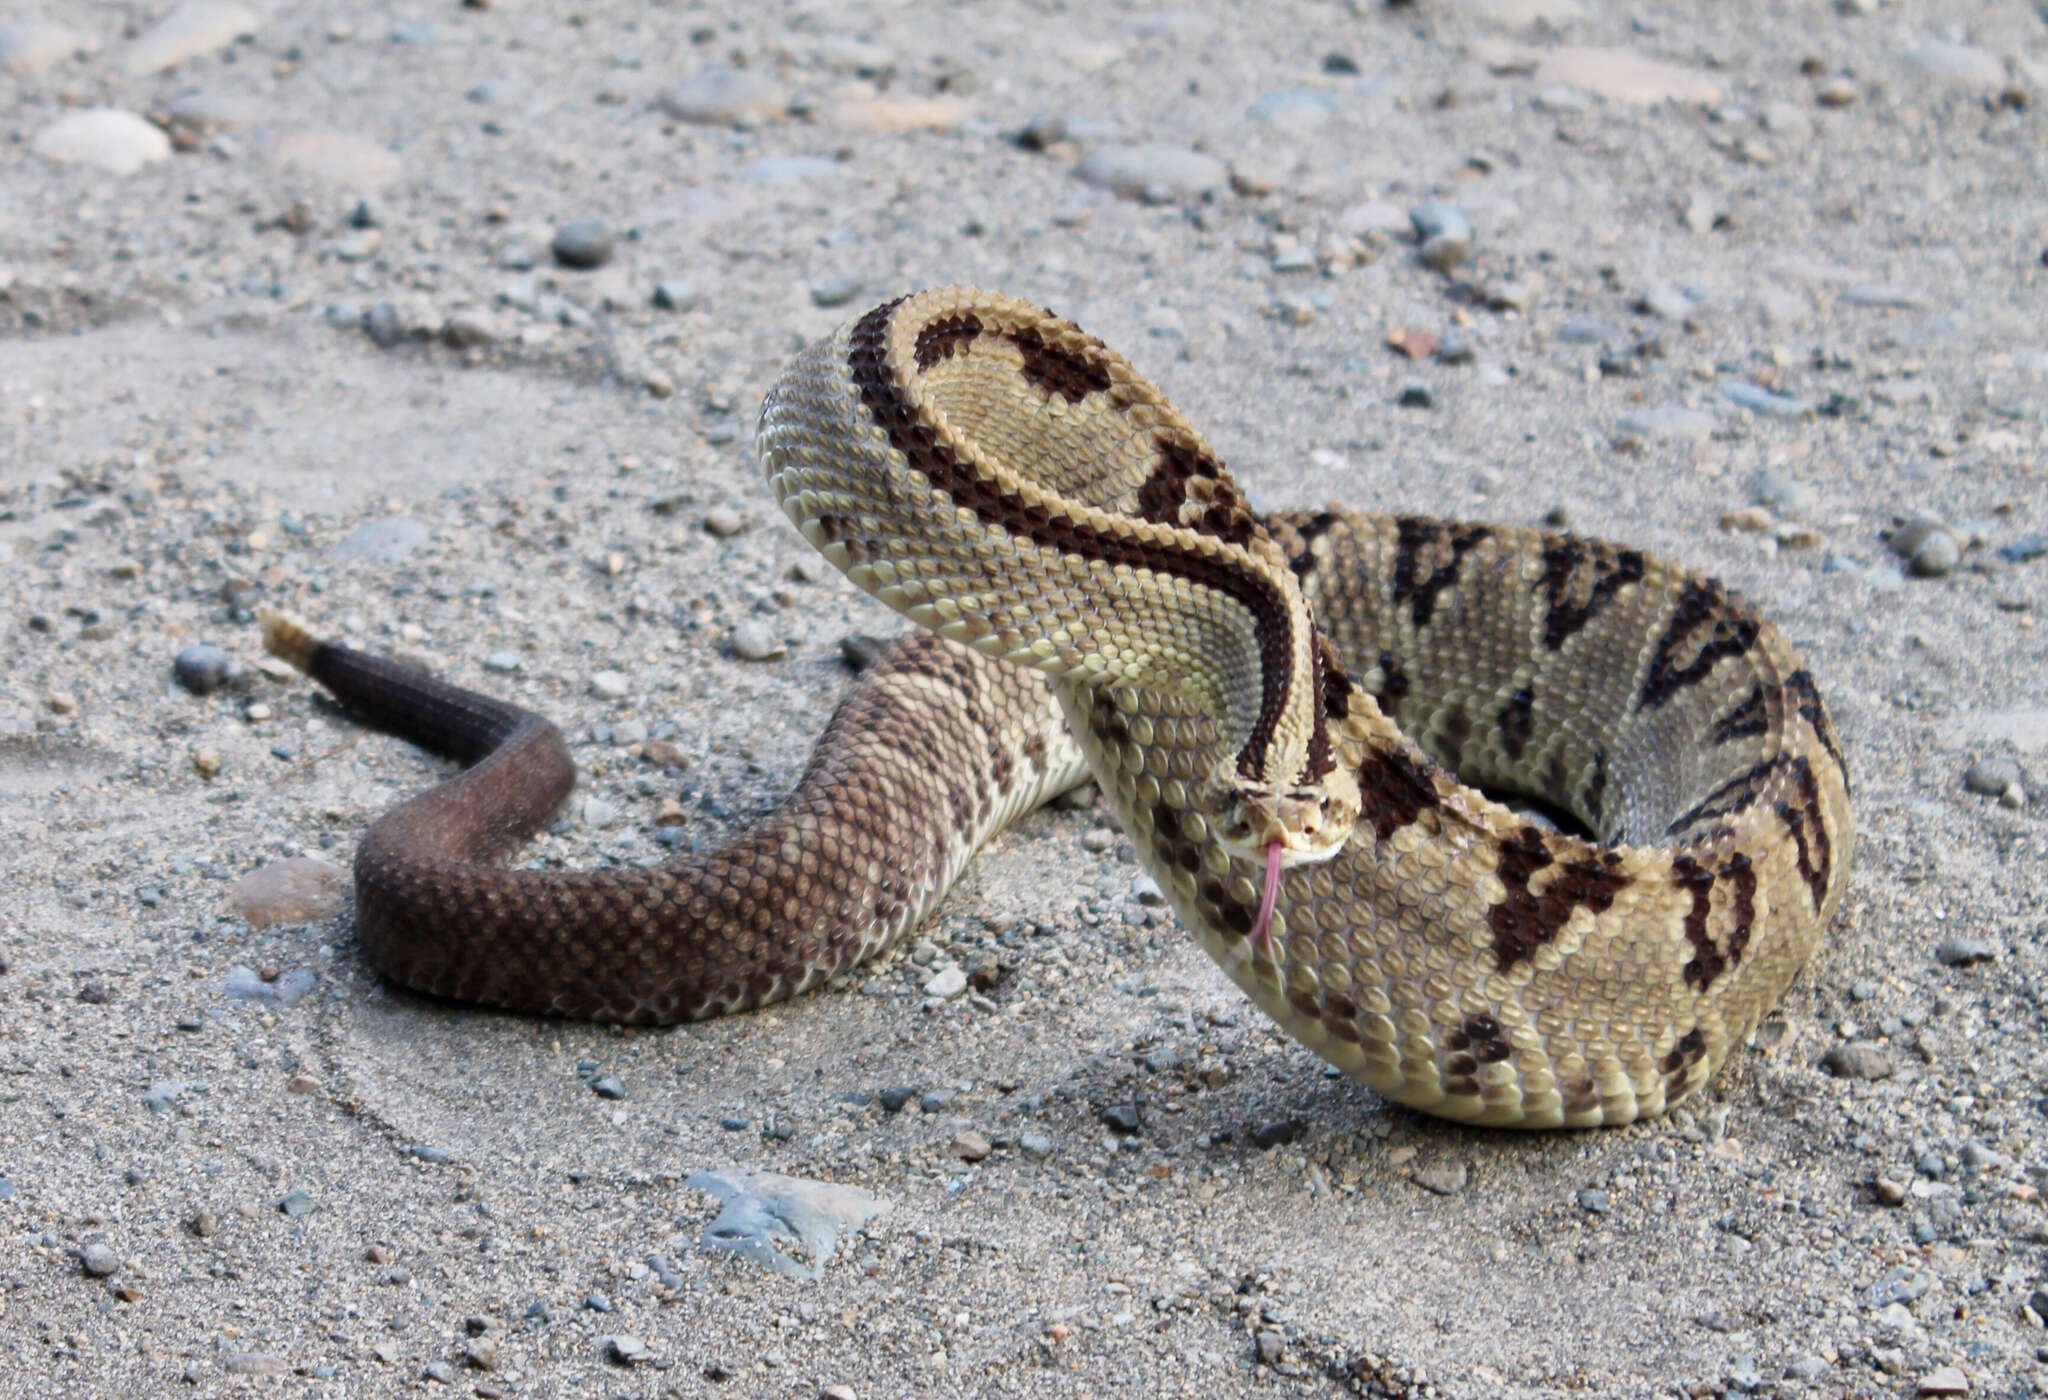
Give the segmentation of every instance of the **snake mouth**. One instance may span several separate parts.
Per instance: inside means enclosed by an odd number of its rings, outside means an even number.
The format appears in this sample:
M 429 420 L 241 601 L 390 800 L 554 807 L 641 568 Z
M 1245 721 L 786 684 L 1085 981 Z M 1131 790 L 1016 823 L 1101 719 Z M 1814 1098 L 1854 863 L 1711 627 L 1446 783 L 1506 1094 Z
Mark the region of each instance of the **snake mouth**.
M 1274 869 L 1323 861 L 1334 857 L 1347 844 L 1359 812 L 1355 790 L 1325 789 L 1276 794 L 1240 789 L 1233 794 L 1228 823 L 1215 830 L 1216 839 L 1233 857 Z

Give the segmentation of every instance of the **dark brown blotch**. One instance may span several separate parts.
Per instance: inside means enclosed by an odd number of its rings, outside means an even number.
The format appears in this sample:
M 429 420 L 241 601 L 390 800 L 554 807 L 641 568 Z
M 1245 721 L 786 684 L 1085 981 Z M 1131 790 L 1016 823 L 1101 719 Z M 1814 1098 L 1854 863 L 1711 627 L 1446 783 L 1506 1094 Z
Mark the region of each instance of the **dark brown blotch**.
M 1719 582 L 1711 579 L 1693 583 L 1684 593 L 1656 647 L 1637 702 L 1637 709 L 1657 709 L 1679 692 L 1703 681 L 1722 660 L 1746 654 L 1756 641 L 1761 623 L 1741 600 L 1728 594 Z M 1681 663 L 1679 658 L 1690 652 L 1691 659 Z
M 1010 332 L 1009 337 L 1022 356 L 1021 372 L 1026 381 L 1050 394 L 1057 393 L 1070 402 L 1078 402 L 1089 394 L 1107 391 L 1112 383 L 1106 366 L 1086 355 L 1048 342 L 1034 328 L 1024 327 Z
M 1439 800 L 1429 760 L 1397 744 L 1371 753 L 1361 766 L 1358 776 L 1361 800 L 1361 818 L 1371 825 L 1378 840 L 1385 841 L 1392 832 L 1415 821 L 1422 812 L 1437 808 Z
M 1396 712 L 1411 689 L 1411 681 L 1399 657 L 1390 651 L 1382 650 L 1377 659 L 1382 680 L 1376 698 L 1383 712 L 1390 717 L 1396 717 Z
M 1666 1080 L 1667 1101 L 1675 1100 L 1689 1090 L 1692 1071 L 1705 1057 L 1705 1039 L 1701 1029 L 1694 1027 L 1678 1039 L 1659 1063 L 1659 1070 Z
M 1540 585 L 1546 594 L 1545 646 L 1556 651 L 1612 601 L 1621 589 L 1643 579 L 1645 557 L 1637 550 L 1617 550 L 1603 543 L 1566 536 L 1554 539 L 1545 549 L 1543 576 Z
M 1455 582 L 1466 554 L 1489 536 L 1490 530 L 1482 525 L 1466 525 L 1425 517 L 1401 517 L 1396 521 L 1397 545 L 1393 598 L 1395 604 L 1408 603 L 1415 627 L 1427 627 L 1441 593 Z
M 982 323 L 972 313 L 937 319 L 920 329 L 915 339 L 914 350 L 915 360 L 919 371 L 928 371 L 940 360 L 966 354 L 972 342 L 983 330 Z
M 1769 715 L 1763 685 L 1759 682 L 1754 684 L 1746 698 L 1726 714 L 1716 720 L 1710 733 L 1710 741 L 1716 746 L 1765 732 L 1769 724 Z
M 1497 722 L 1504 749 L 1511 760 L 1520 760 L 1533 731 L 1533 690 L 1526 687 L 1517 690 L 1509 702 L 1499 713 Z
M 1533 955 L 1537 948 L 1553 939 L 1579 906 L 1597 914 L 1607 911 L 1617 892 L 1632 881 L 1612 863 L 1600 860 L 1574 859 L 1564 864 L 1539 895 L 1530 889 L 1533 875 L 1558 863 L 1539 828 L 1527 825 L 1501 845 L 1497 874 L 1507 888 L 1507 897 L 1487 911 L 1494 938 L 1493 950 L 1497 969 L 1503 972 Z

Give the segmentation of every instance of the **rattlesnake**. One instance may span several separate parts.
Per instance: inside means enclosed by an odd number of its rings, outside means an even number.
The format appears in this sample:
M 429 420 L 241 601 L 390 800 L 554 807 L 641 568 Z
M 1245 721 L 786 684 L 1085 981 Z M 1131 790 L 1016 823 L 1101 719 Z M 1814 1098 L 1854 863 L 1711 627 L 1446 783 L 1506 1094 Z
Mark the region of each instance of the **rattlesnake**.
M 1627 547 L 1513 527 L 1333 511 L 1258 518 L 1203 440 L 1125 360 L 1065 320 L 1001 295 L 950 287 L 886 303 L 799 355 L 765 399 L 757 445 L 772 487 L 805 536 L 864 588 L 941 636 L 905 639 L 853 687 L 783 806 L 716 852 L 652 868 L 536 873 L 490 863 L 547 819 L 574 779 L 561 736 L 540 717 L 333 643 L 283 614 L 266 614 L 266 642 L 370 719 L 474 766 L 376 821 L 356 857 L 357 918 L 369 959 L 394 979 L 433 993 L 542 1012 L 656 1023 L 732 1011 L 803 991 L 883 947 L 923 919 L 980 843 L 1025 809 L 1092 772 L 1147 869 L 1202 946 L 1292 1036 L 1387 1097 L 1448 1118 L 1514 1127 L 1616 1123 L 1661 1111 L 1706 1081 L 1808 958 L 1847 886 L 1852 834 L 1846 768 L 1813 679 L 1780 633 L 1724 586 Z M 1573 835 L 1491 800 L 1458 779 L 1548 802 L 1592 833 Z

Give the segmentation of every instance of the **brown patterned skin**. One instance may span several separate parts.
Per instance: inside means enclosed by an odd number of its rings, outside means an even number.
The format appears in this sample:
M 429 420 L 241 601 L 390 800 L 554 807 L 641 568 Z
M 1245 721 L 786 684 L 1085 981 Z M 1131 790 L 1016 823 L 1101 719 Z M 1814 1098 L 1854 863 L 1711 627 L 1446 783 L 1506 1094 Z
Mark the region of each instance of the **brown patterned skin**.
M 575 769 L 559 730 L 543 718 L 382 658 L 318 639 L 295 617 L 265 610 L 265 645 L 309 674 L 361 718 L 470 767 L 378 818 L 354 858 L 357 924 L 365 958 L 392 980 L 431 994 L 521 1011 L 656 1025 L 738 1011 L 802 993 L 869 957 L 921 923 L 987 836 L 1086 774 L 1042 681 L 923 634 L 897 641 L 864 674 L 835 712 L 795 788 L 776 810 L 711 854 L 682 856 L 658 867 L 566 872 L 507 869 L 496 862 L 545 824 L 573 787 Z
M 852 687 L 782 807 L 717 851 L 649 869 L 519 872 L 494 863 L 546 821 L 574 781 L 560 733 L 538 716 L 316 637 L 292 617 L 265 614 L 266 643 L 369 720 L 472 766 L 374 822 L 356 858 L 357 915 L 367 958 L 393 979 L 432 993 L 521 1010 L 645 1023 L 717 1015 L 799 993 L 884 947 L 925 918 L 981 842 L 1017 815 L 1092 771 L 1149 869 L 1204 948 L 1282 1027 L 1389 1098 L 1450 1118 L 1517 1127 L 1616 1123 L 1661 1111 L 1706 1081 L 1807 960 L 1846 889 L 1852 833 L 1842 754 L 1813 682 L 1779 632 L 1723 587 L 1632 549 L 1508 527 L 1329 511 L 1256 519 L 1208 446 L 1128 363 L 1050 312 L 972 289 L 942 289 L 881 307 L 798 358 L 765 402 L 758 443 L 773 487 L 804 535 L 875 595 L 941 634 L 906 638 Z M 1576 817 L 1593 839 L 1538 827 L 1465 783 L 1528 795 Z M 1267 849 L 1278 843 L 1285 868 L 1268 937 L 1251 938 Z
M 943 288 L 879 307 L 795 360 L 764 403 L 758 440 L 770 484 L 804 534 L 863 588 L 942 636 L 1048 675 L 1094 773 L 1140 854 L 1204 949 L 1283 1027 L 1345 1071 L 1399 1102 L 1458 1120 L 1522 1127 L 1616 1123 L 1659 1112 L 1705 1083 L 1806 962 L 1846 890 L 1852 837 L 1847 771 L 1814 682 L 1782 635 L 1721 585 L 1632 549 L 1504 526 L 1331 513 L 1258 522 L 1206 443 L 1124 359 L 1052 313 L 972 288 Z M 1536 797 L 1575 816 L 1592 838 L 1542 828 L 1465 784 Z M 1284 868 L 1270 937 L 1252 937 L 1267 851 L 1277 848 Z

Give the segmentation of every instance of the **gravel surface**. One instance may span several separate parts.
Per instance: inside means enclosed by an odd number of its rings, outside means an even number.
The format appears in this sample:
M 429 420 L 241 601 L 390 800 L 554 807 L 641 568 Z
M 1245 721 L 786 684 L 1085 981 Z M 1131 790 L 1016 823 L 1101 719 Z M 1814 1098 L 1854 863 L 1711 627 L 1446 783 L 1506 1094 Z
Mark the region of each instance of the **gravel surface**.
M 1260 5 L 493 3 L 374 6 L 0 2 L 0 908 L 0 1395 L 959 1396 L 2030 1396 L 2048 1389 L 2048 936 L 2042 898 L 2048 495 L 2048 11 L 2021 0 L 1434 0 Z M 1393 1110 L 1275 1032 L 1188 942 L 1085 793 L 1007 833 L 909 946 L 797 1005 L 656 1034 L 484 1014 L 400 994 L 364 969 L 339 874 L 367 820 L 445 769 L 351 722 L 259 651 L 252 609 L 267 601 L 551 714 L 571 738 L 584 783 L 525 859 L 548 867 L 640 862 L 720 840 L 789 785 L 870 634 L 901 630 L 812 556 L 765 499 L 749 441 L 758 399 L 792 351 L 877 299 L 947 280 L 1004 288 L 1057 308 L 1132 355 L 1209 435 L 1261 505 L 1348 504 L 1570 527 L 1672 555 L 1754 596 L 1805 651 L 1845 737 L 1862 832 L 1848 908 L 1810 970 L 1708 1094 L 1666 1120 L 1592 1134 L 1489 1135 Z M 806 1250 L 801 1268 L 699 1243 L 722 1209 Z

